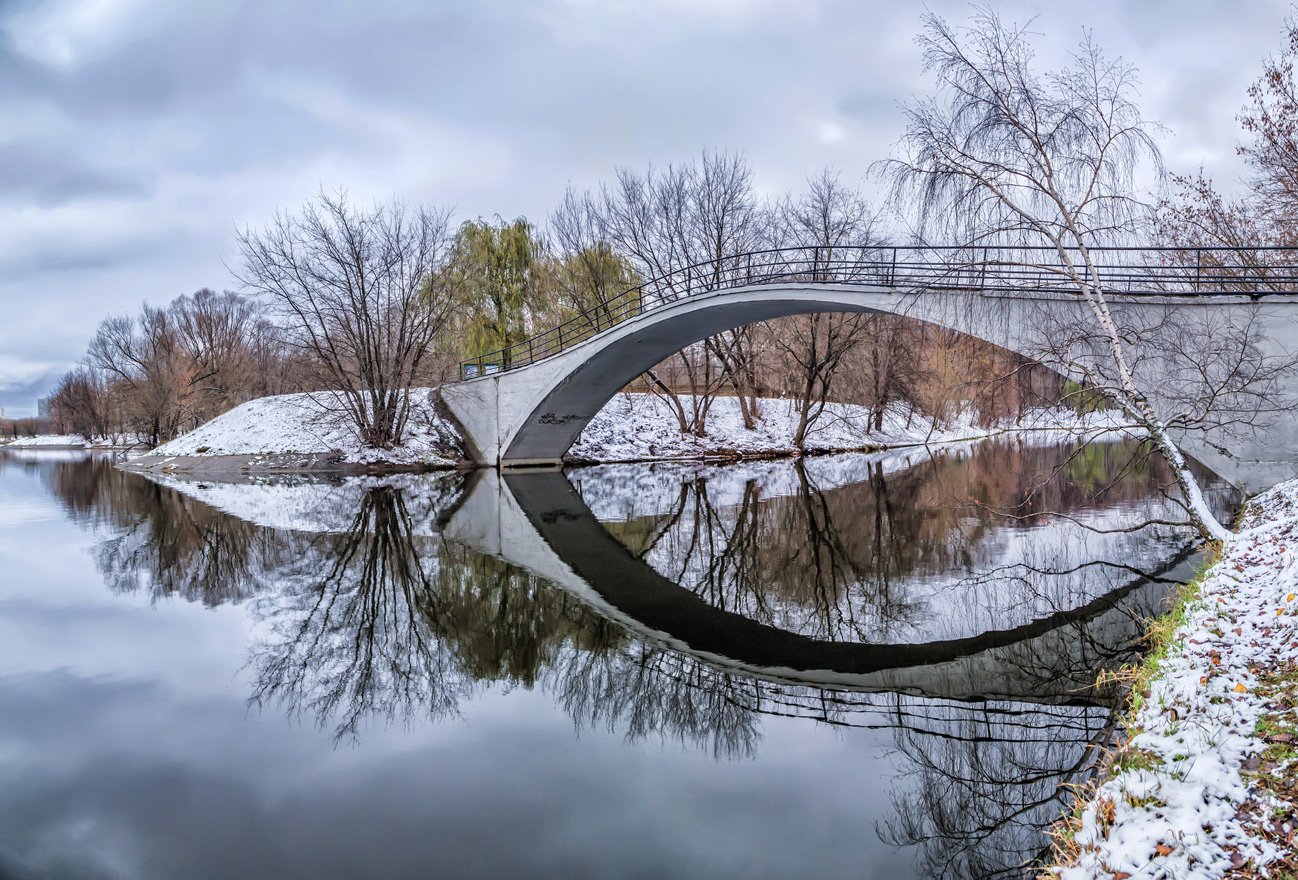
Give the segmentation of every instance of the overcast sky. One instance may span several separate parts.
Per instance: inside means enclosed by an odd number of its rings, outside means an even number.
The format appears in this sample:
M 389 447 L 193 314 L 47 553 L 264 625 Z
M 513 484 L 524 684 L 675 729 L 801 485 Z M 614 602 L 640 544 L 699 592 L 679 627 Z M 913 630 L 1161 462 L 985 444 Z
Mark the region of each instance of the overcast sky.
M 0 0 L 0 405 L 10 415 L 28 415 L 59 374 L 77 360 L 100 319 L 204 287 L 229 288 L 235 226 L 259 226 L 278 208 L 295 208 L 323 185 L 366 199 L 396 196 L 454 206 L 457 218 L 524 215 L 541 223 L 567 186 L 592 187 L 618 168 L 693 159 L 705 148 L 744 151 L 763 191 L 778 195 L 827 165 L 860 182 L 871 162 L 887 155 L 900 134 L 899 102 L 929 89 L 914 42 L 921 4 L 836 0 L 422 0 L 418 2 L 314 0 L 178 3 L 173 0 Z M 1240 133 L 1235 118 L 1265 54 L 1281 50 L 1287 2 L 1260 0 L 1094 0 L 1072 3 L 1010 1 L 992 4 L 1007 21 L 1033 18 L 1043 64 L 1062 59 L 1090 25 L 1098 44 L 1140 68 L 1144 111 L 1172 131 L 1162 144 L 1168 165 L 1188 172 L 1201 165 L 1225 187 L 1236 186 L 1243 172 L 1234 152 Z M 928 7 L 955 21 L 969 17 L 969 4 L 934 0 Z

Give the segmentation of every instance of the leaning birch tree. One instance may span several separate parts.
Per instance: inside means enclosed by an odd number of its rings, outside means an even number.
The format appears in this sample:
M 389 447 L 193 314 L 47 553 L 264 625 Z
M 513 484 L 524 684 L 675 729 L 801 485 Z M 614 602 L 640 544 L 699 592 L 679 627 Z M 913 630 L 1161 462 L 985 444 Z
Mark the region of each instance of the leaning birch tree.
M 969 248 L 966 254 L 991 253 L 986 259 L 999 272 L 1011 265 L 1054 277 L 1054 286 L 1070 291 L 1078 308 L 1041 335 L 1050 338 L 1055 364 L 1108 395 L 1169 463 L 1190 523 L 1207 540 L 1221 540 L 1228 533 L 1212 512 L 1170 429 L 1193 428 L 1183 408 L 1205 403 L 1204 394 L 1223 402 L 1256 395 L 1255 403 L 1265 396 L 1253 383 L 1268 372 L 1250 358 L 1249 339 L 1233 339 L 1230 352 L 1219 352 L 1227 366 L 1204 369 L 1205 385 L 1182 394 L 1173 407 L 1142 384 L 1140 367 L 1155 360 L 1190 356 L 1183 317 L 1171 306 L 1156 326 L 1136 326 L 1112 299 L 1100 249 L 1137 243 L 1149 223 L 1149 207 L 1139 196 L 1141 181 L 1161 173 L 1161 157 L 1152 136 L 1156 127 L 1142 116 L 1135 100 L 1137 81 L 1132 66 L 1105 57 L 1087 34 L 1065 68 L 1045 73 L 1038 71 L 1027 28 L 1006 25 L 990 9 L 979 9 L 968 27 L 954 27 L 935 14 L 926 14 L 918 40 L 927 70 L 937 76 L 937 94 L 905 106 L 907 128 L 896 156 L 878 167 L 892 182 L 894 201 L 914 213 L 921 238 L 935 232 Z

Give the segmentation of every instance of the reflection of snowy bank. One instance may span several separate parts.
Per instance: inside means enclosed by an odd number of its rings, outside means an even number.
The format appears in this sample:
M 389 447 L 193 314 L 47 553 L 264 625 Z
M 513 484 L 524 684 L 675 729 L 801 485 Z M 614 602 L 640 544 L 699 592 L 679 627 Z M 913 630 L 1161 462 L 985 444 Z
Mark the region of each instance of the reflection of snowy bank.
M 382 477 L 352 477 L 330 480 L 314 479 L 306 475 L 253 479 L 243 482 L 224 482 L 186 479 L 164 474 L 149 474 L 152 480 L 219 510 L 264 528 L 299 532 L 341 534 L 353 530 L 363 497 L 372 490 L 388 487 L 399 491 L 416 535 L 428 536 L 437 534 L 436 522 L 451 506 L 460 493 L 463 477 L 457 474 L 389 475 Z
M 823 492 L 905 471 L 929 462 L 937 456 L 964 456 L 984 442 L 1003 442 L 1022 447 L 1042 447 L 1086 439 L 1115 443 L 1120 436 L 1119 432 L 1097 429 L 1081 437 L 1062 430 L 1036 430 L 1004 434 L 999 441 L 990 437 L 954 440 L 873 452 L 843 452 L 802 457 L 798 471 L 780 459 L 760 459 L 737 462 L 713 463 L 691 459 L 648 462 L 613 462 L 583 466 L 566 472 L 598 519 L 613 521 L 672 512 L 679 501 L 682 482 L 706 482 L 710 502 L 716 506 L 732 506 L 754 492 L 759 499 L 794 496 L 808 489 Z
M 55 445 L 43 445 L 45 446 L 25 447 L 0 446 L 0 453 L 11 460 L 35 463 L 46 462 L 73 462 L 83 460 L 87 454 L 87 449 Z
M 1176 509 L 1144 483 L 1128 486 L 1128 495 L 1073 500 L 1061 518 L 1040 514 L 1019 523 L 991 512 L 1067 460 L 1068 452 L 1032 444 L 1030 435 L 970 445 L 817 456 L 797 460 L 751 461 L 724 465 L 684 462 L 600 465 L 571 470 L 569 477 L 593 515 L 622 537 L 645 564 L 710 602 L 778 628 L 832 641 L 875 642 L 955 639 L 1024 625 L 1091 602 L 1156 569 L 1187 546 L 1187 535 L 1171 526 L 1128 530 L 1143 522 L 1176 519 Z M 291 531 L 339 534 L 354 530 L 356 513 L 368 492 L 387 487 L 400 493 L 415 535 L 433 535 L 458 504 L 471 474 L 451 474 L 345 478 L 265 477 L 234 483 L 155 474 L 150 478 L 215 508 L 261 526 Z M 1095 446 L 1106 467 L 1120 468 L 1121 445 Z M 983 495 L 988 485 L 999 485 L 1003 497 Z
M 910 642 L 959 638 L 1021 626 L 1092 602 L 1159 569 L 1191 544 L 1187 530 L 1169 525 L 1145 525 L 1182 519 L 1177 506 L 1159 495 L 1159 474 L 1146 470 L 1128 475 L 1128 483 L 1094 495 L 1068 475 L 1071 464 L 1079 481 L 1091 474 L 1066 448 L 1031 447 L 1013 437 L 967 447 L 811 457 L 797 462 L 756 462 L 718 466 L 676 463 L 597 466 L 570 473 L 586 503 L 648 565 L 709 603 L 784 630 L 841 642 Z M 1105 473 L 1122 471 L 1133 447 L 1105 443 L 1092 448 Z M 1039 495 L 1048 477 L 1054 494 Z M 1025 518 L 1005 518 L 999 510 Z

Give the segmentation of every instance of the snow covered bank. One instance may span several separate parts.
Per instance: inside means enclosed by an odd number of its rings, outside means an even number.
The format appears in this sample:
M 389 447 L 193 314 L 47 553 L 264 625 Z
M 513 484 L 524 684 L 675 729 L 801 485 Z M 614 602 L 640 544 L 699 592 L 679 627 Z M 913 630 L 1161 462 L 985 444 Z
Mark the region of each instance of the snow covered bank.
M 257 469 L 258 465 L 288 469 L 320 469 L 330 464 L 341 467 L 453 468 L 459 459 L 457 431 L 437 413 L 435 389 L 411 389 L 412 409 L 403 446 L 392 450 L 377 450 L 363 445 L 354 426 L 330 393 L 304 393 L 273 396 L 252 400 L 153 450 L 145 460 L 135 462 L 139 468 L 182 468 L 185 459 L 239 457 L 241 466 Z
M 403 447 L 392 450 L 367 449 L 330 394 L 284 394 L 251 401 L 160 447 L 132 464 L 135 469 L 207 472 L 449 468 L 460 463 L 462 444 L 455 425 L 443 419 L 436 405 L 436 389 L 415 389 L 412 415 Z M 754 429 L 744 428 L 736 398 L 718 397 L 712 404 L 704 437 L 681 433 L 667 402 L 651 394 L 621 394 L 612 399 L 589 423 L 566 457 L 572 463 L 602 463 L 665 460 L 711 460 L 791 456 L 799 453 L 793 442 L 799 417 L 792 401 L 769 399 L 760 401 L 761 420 Z M 952 443 L 1014 432 L 1032 432 L 1046 439 L 1064 439 L 1081 433 L 1092 437 L 1123 429 L 1120 421 L 1107 412 L 1082 416 L 1065 409 L 1030 411 L 1021 423 L 978 427 L 966 416 L 941 425 L 904 407 L 892 406 L 885 414 L 882 430 L 872 430 L 872 413 L 865 407 L 830 403 L 808 434 L 805 452 L 818 453 Z
M 601 462 L 777 456 L 798 454 L 794 441 L 799 415 L 792 400 L 764 399 L 759 402 L 760 421 L 754 429 L 745 429 L 736 398 L 719 396 L 713 402 L 706 421 L 705 436 L 683 435 L 668 403 L 654 395 L 641 393 L 617 395 L 591 420 L 567 455 L 568 461 Z M 874 430 L 872 414 L 867 407 L 831 402 L 807 434 L 806 452 L 817 453 L 948 443 L 1020 431 L 1050 432 L 1062 439 L 1080 432 L 1093 436 L 1122 429 L 1124 423 L 1108 411 L 1081 416 L 1068 409 L 1030 410 L 1021 423 L 977 426 L 967 414 L 940 425 L 902 405 L 890 405 L 884 416 L 882 430 Z
M 1127 727 L 1132 736 L 1118 751 L 1061 850 L 1071 852 L 1067 865 L 1053 870 L 1066 880 L 1097 878 L 1216 878 L 1226 876 L 1296 876 L 1295 838 L 1298 828 L 1298 559 L 1298 480 L 1280 485 L 1255 499 L 1246 510 L 1240 529 L 1224 546 L 1220 559 L 1205 573 L 1157 665 L 1146 693 L 1138 693 Z
M 29 437 L 22 437 L 7 441 L 0 440 L 0 446 L 11 449 L 127 449 L 141 444 L 137 441 L 126 438 L 117 441 L 100 438 L 88 441 L 80 435 L 72 434 L 62 434 L 58 435 L 40 435 Z

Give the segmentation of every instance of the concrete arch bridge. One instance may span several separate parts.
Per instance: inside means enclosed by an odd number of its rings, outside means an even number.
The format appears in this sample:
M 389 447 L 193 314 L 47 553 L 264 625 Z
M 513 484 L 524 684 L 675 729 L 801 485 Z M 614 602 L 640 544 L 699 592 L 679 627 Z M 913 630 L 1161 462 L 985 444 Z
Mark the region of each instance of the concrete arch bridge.
M 544 333 L 462 365 L 462 380 L 443 387 L 443 400 L 460 424 L 475 461 L 489 467 L 556 465 L 592 417 L 627 383 L 665 358 L 713 334 L 763 320 L 817 312 L 857 312 L 901 315 L 975 337 L 1079 379 L 1106 370 L 1103 341 L 1078 330 L 1092 320 L 1053 250 L 1029 249 L 864 247 L 799 247 L 741 254 L 686 267 L 632 289 Z M 1248 331 L 1240 356 L 1276 363 L 1298 359 L 1298 249 L 1133 249 L 1091 249 L 1105 293 L 1119 326 L 1137 341 L 1169 336 L 1168 326 Z M 1185 450 L 1223 475 L 1253 489 L 1298 475 L 1298 421 L 1292 413 L 1273 415 L 1246 443 L 1229 436 L 1230 424 L 1183 436 Z M 1184 360 L 1137 354 L 1135 369 L 1157 405 L 1160 390 L 1180 387 Z M 1182 348 L 1194 348 L 1201 337 L 1182 329 Z

